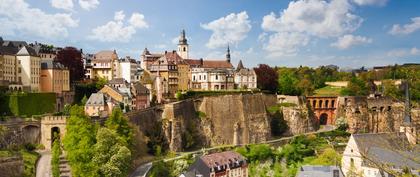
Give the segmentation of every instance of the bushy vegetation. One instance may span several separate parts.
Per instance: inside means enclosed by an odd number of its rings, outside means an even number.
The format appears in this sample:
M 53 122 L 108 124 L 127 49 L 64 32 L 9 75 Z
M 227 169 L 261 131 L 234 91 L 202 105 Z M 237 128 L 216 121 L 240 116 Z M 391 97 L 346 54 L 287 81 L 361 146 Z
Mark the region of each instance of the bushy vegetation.
M 167 162 L 160 161 L 155 163 L 153 163 L 153 167 L 152 168 L 148 174 L 148 176 L 153 177 L 177 177 L 182 173 L 186 171 L 190 165 L 194 162 L 195 158 L 194 159 L 192 155 L 179 159 Z M 166 156 L 168 157 L 167 158 L 175 157 L 175 154 L 170 154 Z
M 89 98 L 92 93 L 95 93 L 102 89 L 103 87 L 107 82 L 107 80 L 103 78 L 98 78 L 100 79 L 94 79 L 88 82 L 83 82 L 76 85 L 75 86 L 75 90 L 74 103 L 79 104 L 81 103 L 83 98 L 85 97 Z
M 0 94 L 0 114 L 3 116 L 11 115 L 16 116 L 23 116 L 23 115 L 27 116 L 38 115 L 46 113 L 52 113 L 55 111 L 56 97 L 55 93 L 13 93 L 9 94 Z
M 52 173 L 53 177 L 60 177 L 60 174 L 59 163 L 61 151 L 60 146 L 60 141 L 57 139 L 55 139 L 53 143 L 52 150 L 52 159 L 51 157 Z
M 341 155 L 336 150 L 334 146 L 328 142 L 341 141 L 346 141 L 349 135 L 348 134 L 340 133 L 342 131 L 337 131 L 329 134 L 301 136 L 296 137 L 287 144 L 278 148 L 274 148 L 268 145 L 260 144 L 262 145 L 250 145 L 243 147 L 236 148 L 236 151 L 246 157 L 249 164 L 249 176 L 287 176 L 294 177 L 299 167 L 305 164 L 318 165 L 335 165 L 341 161 Z
M 104 176 L 126 176 L 128 172 L 131 161 L 132 144 L 133 140 L 132 134 L 132 128 L 128 125 L 128 121 L 122 114 L 121 110 L 118 107 L 113 110 L 112 114 L 105 124 L 105 127 L 101 127 L 92 123 L 88 117 L 83 113 L 83 106 L 74 105 L 71 109 L 70 114 L 71 115 L 67 122 L 67 132 L 63 142 L 64 148 L 67 152 L 67 158 L 72 168 L 72 172 L 73 176 L 87 177 Z

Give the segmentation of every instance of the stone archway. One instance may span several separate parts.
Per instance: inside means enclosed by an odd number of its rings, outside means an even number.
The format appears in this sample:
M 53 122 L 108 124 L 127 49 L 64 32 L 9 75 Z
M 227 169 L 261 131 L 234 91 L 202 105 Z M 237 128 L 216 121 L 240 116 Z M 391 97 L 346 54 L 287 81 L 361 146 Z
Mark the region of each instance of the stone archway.
M 58 136 L 56 138 L 62 139 L 64 136 L 66 132 L 66 121 L 67 117 L 65 116 L 46 116 L 41 119 L 41 142 L 45 147 L 46 150 L 51 150 L 52 144 L 55 139 L 54 137 L 54 133 L 57 133 Z
M 327 125 L 328 121 L 328 114 L 324 113 L 322 113 L 319 117 L 319 121 L 320 125 Z
M 58 127 L 52 127 L 51 130 L 51 138 L 50 136 L 51 142 L 51 147 L 52 145 L 54 142 L 54 141 L 58 139 L 59 141 L 60 139 L 60 128 Z
M 39 143 L 40 139 L 40 127 L 35 125 L 27 125 L 22 128 L 22 132 L 24 141 L 26 143 L 36 144 Z

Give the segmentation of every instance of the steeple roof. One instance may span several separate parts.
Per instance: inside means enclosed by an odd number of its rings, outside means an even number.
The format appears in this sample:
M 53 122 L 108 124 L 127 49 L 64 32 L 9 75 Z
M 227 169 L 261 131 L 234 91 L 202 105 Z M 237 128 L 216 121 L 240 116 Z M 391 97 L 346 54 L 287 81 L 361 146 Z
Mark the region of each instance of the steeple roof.
M 244 69 L 244 67 L 242 63 L 242 60 L 240 60 L 238 64 L 236 69 L 238 70 L 243 69 Z
M 181 34 L 179 38 L 179 45 L 188 45 L 186 36 L 184 28 L 181 32 Z

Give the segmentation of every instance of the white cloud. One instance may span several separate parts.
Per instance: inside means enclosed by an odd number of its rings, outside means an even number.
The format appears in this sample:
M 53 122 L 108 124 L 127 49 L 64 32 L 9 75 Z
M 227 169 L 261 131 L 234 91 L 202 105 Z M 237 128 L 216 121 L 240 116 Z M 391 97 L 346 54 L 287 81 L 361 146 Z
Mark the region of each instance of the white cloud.
M 98 0 L 79 0 L 79 2 L 78 0 L 79 4 L 83 9 L 88 10 L 94 9 L 100 4 Z
M 390 34 L 395 35 L 409 34 L 414 32 L 418 30 L 420 30 L 420 17 L 413 17 L 415 18 L 411 18 L 412 23 L 408 24 L 406 24 L 402 26 L 399 24 L 394 24 L 392 28 L 389 32 Z
M 392 50 L 387 53 L 387 56 L 392 57 L 400 57 L 415 56 L 419 56 L 420 54 L 420 49 L 419 49 L 415 47 L 414 47 L 410 49 L 396 49 Z
M 356 4 L 361 6 L 368 5 L 373 5 L 382 6 L 386 5 L 386 4 L 388 0 L 353 0 Z
M 33 35 L 45 38 L 60 38 L 68 36 L 68 28 L 78 26 L 78 20 L 73 19 L 71 15 L 72 14 L 64 13 L 49 14 L 39 9 L 30 7 L 30 5 L 23 0 L 2 0 L 0 4 L 0 24 L 2 24 L 2 28 L 0 28 L 0 33 L 7 32 L 7 34 L 15 34 L 16 31 L 19 31 L 19 34 L 26 34 Z
M 67 10 L 70 11 L 73 9 L 73 0 L 50 0 L 51 4 L 54 8 Z
M 263 48 L 274 56 L 285 55 L 295 55 L 299 48 L 297 47 L 306 46 L 310 39 L 314 37 L 323 38 L 334 38 L 353 32 L 358 29 L 363 21 L 362 18 L 352 13 L 352 5 L 346 0 L 333 0 L 329 1 L 319 0 L 300 0 L 290 2 L 288 8 L 282 11 L 280 15 L 278 16 L 273 12 L 263 17 L 263 21 L 261 26 L 265 33 L 269 33 L 269 40 L 265 43 Z M 280 44 L 283 47 L 279 47 Z
M 120 11 L 115 12 L 114 16 L 114 20 L 117 21 L 123 21 L 125 18 L 124 10 L 123 12 L 122 10 Z
M 129 20 L 129 23 L 133 26 L 137 28 L 148 28 L 148 24 L 146 22 L 144 18 L 145 18 L 143 14 L 137 13 L 133 13 Z
M 124 25 L 124 23 L 125 15 L 123 11 L 117 11 L 114 15 L 114 20 L 109 22 L 104 25 L 100 26 L 97 27 L 92 30 L 92 35 L 88 38 L 98 40 L 104 42 L 128 42 L 131 38 L 136 32 L 137 29 L 146 28 L 148 27 L 147 23 L 144 20 L 144 16 L 143 15 L 138 13 L 134 13 L 128 21 L 129 25 Z M 137 16 L 142 16 L 143 18 L 139 19 Z
M 341 37 L 339 37 L 337 41 L 331 44 L 331 46 L 335 47 L 339 49 L 347 49 L 353 46 L 358 45 L 370 43 L 372 42 L 372 39 L 366 37 L 360 36 L 356 36 L 347 34 Z
M 206 24 L 200 24 L 203 29 L 214 31 L 206 45 L 207 47 L 212 48 L 225 47 L 229 44 L 236 44 L 238 43 L 247 37 L 247 33 L 251 30 L 250 20 L 248 20 L 248 16 L 246 11 L 244 11 L 236 14 L 232 13 L 224 17 L 222 17 Z
M 270 52 L 269 57 L 290 56 L 295 56 L 298 51 L 299 47 L 305 46 L 307 45 L 309 41 L 309 37 L 308 36 L 301 33 L 295 32 L 280 32 L 269 36 L 267 43 L 263 48 L 265 50 L 269 52 Z

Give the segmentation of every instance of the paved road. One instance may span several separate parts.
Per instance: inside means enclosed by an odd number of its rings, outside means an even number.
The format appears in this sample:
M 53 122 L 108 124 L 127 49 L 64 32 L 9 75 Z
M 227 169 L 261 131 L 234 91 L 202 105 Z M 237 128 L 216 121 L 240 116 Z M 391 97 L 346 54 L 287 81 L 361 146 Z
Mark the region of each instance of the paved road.
M 51 152 L 47 151 L 41 151 L 39 152 L 41 156 L 37 164 L 37 166 L 36 177 L 52 177 L 51 168 Z
M 132 175 L 129 176 L 131 177 L 146 177 L 146 175 L 151 168 L 152 166 L 152 162 L 151 162 L 144 164 L 140 166 L 134 171 Z

